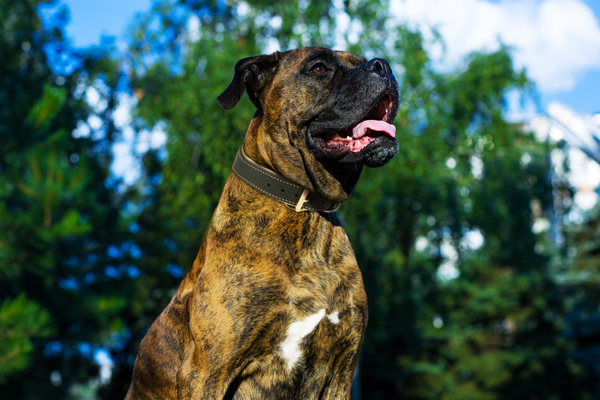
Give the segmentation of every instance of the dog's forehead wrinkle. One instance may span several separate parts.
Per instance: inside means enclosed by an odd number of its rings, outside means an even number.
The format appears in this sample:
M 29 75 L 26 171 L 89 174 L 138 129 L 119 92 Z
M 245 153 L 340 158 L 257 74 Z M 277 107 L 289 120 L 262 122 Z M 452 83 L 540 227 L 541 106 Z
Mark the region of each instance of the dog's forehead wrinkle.
M 363 57 L 349 52 L 341 51 L 336 51 L 336 53 L 341 60 L 344 64 L 353 67 L 357 67 L 367 62 L 367 60 Z
M 287 56 L 281 61 L 296 63 L 296 69 L 303 69 L 315 62 L 322 61 L 331 64 L 337 69 L 342 69 L 355 68 L 367 61 L 365 58 L 348 52 L 336 50 L 332 50 L 324 47 L 312 46 L 297 50 L 284 53 Z
M 315 63 L 320 62 L 324 62 L 324 63 L 333 65 L 337 67 L 342 64 L 340 58 L 333 53 L 329 52 L 322 52 L 324 53 L 312 54 L 305 58 L 302 63 L 303 66 L 310 66 Z

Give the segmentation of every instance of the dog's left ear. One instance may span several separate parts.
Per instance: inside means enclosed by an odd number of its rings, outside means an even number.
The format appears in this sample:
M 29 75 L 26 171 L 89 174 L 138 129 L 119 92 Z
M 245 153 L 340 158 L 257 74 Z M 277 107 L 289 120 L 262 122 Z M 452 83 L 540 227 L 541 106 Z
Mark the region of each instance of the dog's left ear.
M 225 109 L 230 109 L 234 107 L 241 98 L 246 89 L 250 99 L 260 111 L 261 107 L 258 97 L 259 94 L 273 75 L 277 68 L 277 64 L 280 58 L 280 52 L 269 55 L 261 55 L 244 58 L 238 61 L 235 67 L 235 73 L 232 81 L 222 94 L 217 97 L 217 102 Z

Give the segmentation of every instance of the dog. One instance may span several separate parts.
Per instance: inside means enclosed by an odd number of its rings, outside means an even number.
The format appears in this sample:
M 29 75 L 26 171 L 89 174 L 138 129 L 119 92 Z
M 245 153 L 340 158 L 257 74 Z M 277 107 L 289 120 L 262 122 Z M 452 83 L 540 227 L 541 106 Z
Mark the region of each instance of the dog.
M 398 110 L 399 89 L 388 62 L 379 58 L 369 60 L 350 53 L 318 47 L 305 48 L 245 58 L 236 63 L 233 81 L 216 100 L 225 109 L 232 109 L 246 92 L 257 109 L 249 127 L 191 270 L 166 308 L 149 329 L 140 346 L 127 399 L 228 399 L 232 400 L 299 399 L 349 399 L 354 370 L 357 364 L 367 322 L 367 300 L 360 271 L 349 241 L 334 211 L 348 198 L 364 166 L 379 167 L 394 157 L 398 150 L 393 121 Z

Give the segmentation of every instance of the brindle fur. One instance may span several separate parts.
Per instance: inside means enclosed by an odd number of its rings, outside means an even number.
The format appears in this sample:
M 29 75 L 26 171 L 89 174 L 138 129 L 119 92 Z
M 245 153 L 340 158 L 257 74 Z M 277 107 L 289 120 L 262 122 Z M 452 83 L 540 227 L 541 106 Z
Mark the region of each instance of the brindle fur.
M 294 399 L 349 399 L 353 373 L 357 363 L 367 321 L 367 301 L 360 272 L 348 239 L 335 214 L 312 212 L 297 212 L 253 189 L 233 173 L 228 178 L 192 269 L 183 281 L 173 299 L 151 327 L 141 344 L 134 370 L 132 383 L 126 399 L 229 399 L 233 400 Z M 246 89 L 259 110 L 250 125 L 243 146 L 246 154 L 256 162 L 334 201 L 345 201 L 360 172 L 361 162 L 340 166 L 318 161 L 306 145 L 306 127 L 321 105 L 329 102 L 340 83 L 333 80 L 322 87 L 310 82 L 300 72 L 309 57 L 328 57 L 345 71 L 366 63 L 364 59 L 351 54 L 313 47 L 241 60 L 236 67 L 234 80 L 218 101 L 227 108 L 232 108 Z M 339 323 L 334 323 L 325 317 L 301 342 L 302 357 L 290 370 L 279 349 L 290 325 L 323 309 L 328 315 L 338 311 Z

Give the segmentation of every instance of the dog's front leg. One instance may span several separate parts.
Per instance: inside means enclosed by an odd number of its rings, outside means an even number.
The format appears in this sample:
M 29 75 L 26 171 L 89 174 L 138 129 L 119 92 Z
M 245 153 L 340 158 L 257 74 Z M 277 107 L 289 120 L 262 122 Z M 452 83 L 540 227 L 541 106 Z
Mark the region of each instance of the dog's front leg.
M 235 378 L 245 366 L 243 365 L 236 365 L 225 360 L 231 359 L 231 355 L 226 354 L 222 354 L 221 360 L 217 361 L 207 359 L 205 350 L 199 349 L 194 345 L 189 350 L 189 354 L 186 354 L 180 369 L 177 374 L 177 399 L 181 400 L 204 399 L 209 400 L 223 399 Z M 216 366 L 215 363 L 220 361 L 220 365 Z

